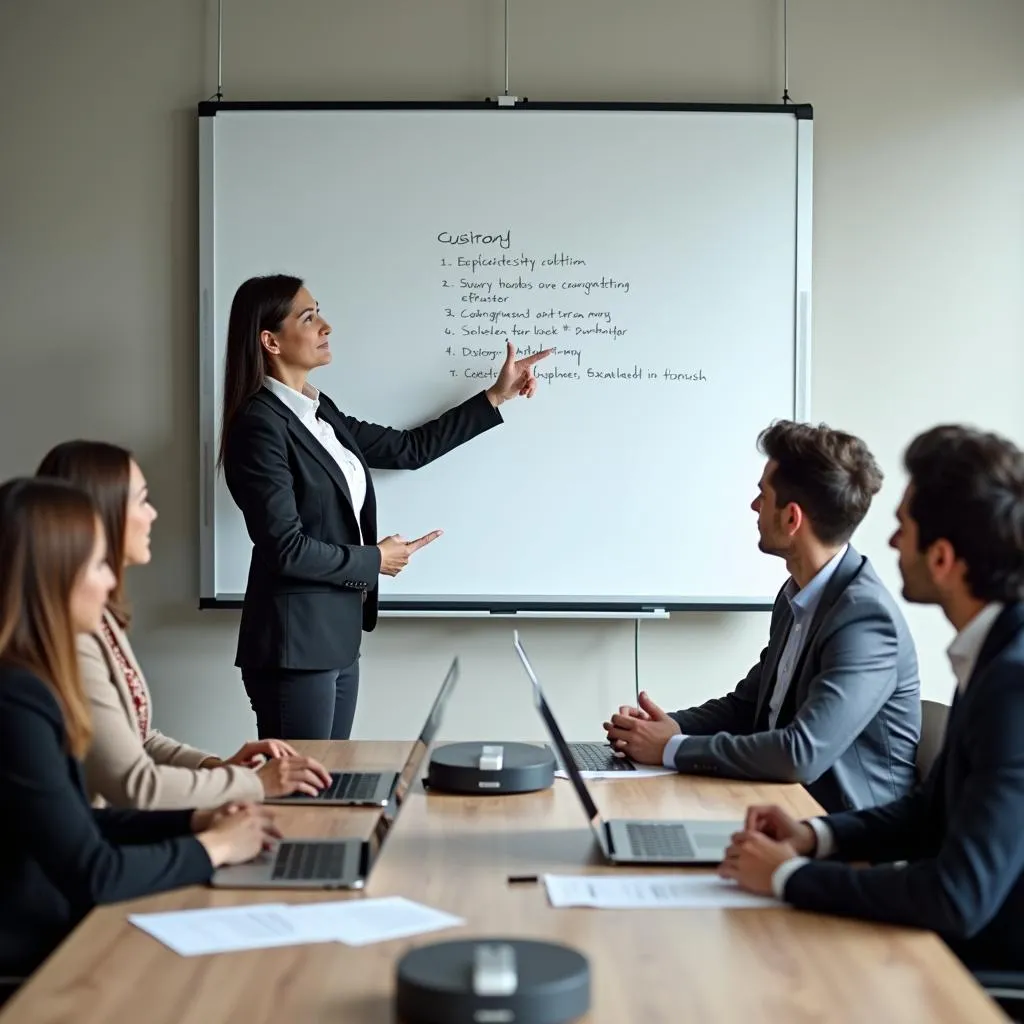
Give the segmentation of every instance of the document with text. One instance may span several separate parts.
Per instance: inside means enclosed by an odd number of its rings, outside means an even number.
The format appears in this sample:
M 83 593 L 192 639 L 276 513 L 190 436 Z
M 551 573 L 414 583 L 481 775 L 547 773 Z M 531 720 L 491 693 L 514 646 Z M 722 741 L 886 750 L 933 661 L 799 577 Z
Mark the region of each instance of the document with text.
M 602 909 L 679 908 L 778 908 L 786 905 L 772 897 L 754 896 L 739 889 L 736 885 L 713 874 L 698 873 L 667 875 L 588 875 L 584 876 L 544 875 L 543 879 L 550 904 L 554 907 L 589 907 Z
M 400 897 L 385 897 L 294 905 L 268 904 L 129 915 L 130 922 L 182 956 L 193 956 L 294 945 L 331 942 L 359 945 L 405 937 L 464 924 L 463 919 Z

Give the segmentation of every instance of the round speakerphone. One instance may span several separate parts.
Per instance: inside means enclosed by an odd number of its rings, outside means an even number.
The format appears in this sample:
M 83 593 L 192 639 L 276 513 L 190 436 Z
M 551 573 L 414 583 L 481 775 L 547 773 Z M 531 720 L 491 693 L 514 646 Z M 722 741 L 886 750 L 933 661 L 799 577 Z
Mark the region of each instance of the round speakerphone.
M 479 938 L 441 942 L 416 948 L 403 956 L 397 964 L 397 1018 L 404 1024 L 566 1024 L 584 1015 L 590 1007 L 590 971 L 587 959 L 577 951 L 558 943 L 502 938 Z

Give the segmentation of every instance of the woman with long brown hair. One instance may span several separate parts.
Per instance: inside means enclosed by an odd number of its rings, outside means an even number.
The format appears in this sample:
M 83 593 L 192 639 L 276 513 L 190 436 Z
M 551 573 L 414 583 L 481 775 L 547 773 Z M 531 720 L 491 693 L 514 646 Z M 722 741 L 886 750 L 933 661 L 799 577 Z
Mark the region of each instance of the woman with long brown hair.
M 378 575 L 397 576 L 416 551 L 440 537 L 438 530 L 410 542 L 396 535 L 378 539 L 376 496 L 370 470 L 418 470 L 502 422 L 498 406 L 519 396 L 531 397 L 538 388 L 532 365 L 550 354 L 550 349 L 518 358 L 511 343 L 491 385 L 431 421 L 408 430 L 365 422 L 345 413 L 307 380 L 310 372 L 331 362 L 330 327 L 302 279 L 280 274 L 248 279 L 237 289 L 230 309 L 225 360 L 221 444 L 218 458 L 229 492 L 242 513 L 253 547 L 241 618 L 236 658 L 257 722 L 259 735 L 303 739 L 349 739 L 357 702 L 361 633 L 377 625 Z
M 106 563 L 106 540 L 93 503 L 83 492 L 57 480 L 21 479 L 0 486 L 0 816 L 7 826 L 0 853 L 0 977 L 15 978 L 27 976 L 93 906 L 207 881 L 216 866 L 251 860 L 275 834 L 265 811 L 254 805 L 234 805 L 215 811 L 152 812 L 91 808 L 84 790 L 81 760 L 88 750 L 92 729 L 88 702 L 80 682 L 74 635 L 96 630 L 115 580 Z
M 218 806 L 228 801 L 256 801 L 297 792 L 314 797 L 331 778 L 316 760 L 299 756 L 291 746 L 276 739 L 247 743 L 225 760 L 168 737 L 153 727 L 151 694 L 128 637 L 130 612 L 124 589 L 125 569 L 150 562 L 150 532 L 157 513 L 149 498 L 146 479 L 130 451 L 108 443 L 80 440 L 59 444 L 43 458 L 36 475 L 62 479 L 84 490 L 96 504 L 106 535 L 109 564 L 115 580 L 98 628 L 77 638 L 79 665 L 93 720 L 93 739 L 85 759 L 86 787 L 94 803 L 145 809 L 169 809 Z

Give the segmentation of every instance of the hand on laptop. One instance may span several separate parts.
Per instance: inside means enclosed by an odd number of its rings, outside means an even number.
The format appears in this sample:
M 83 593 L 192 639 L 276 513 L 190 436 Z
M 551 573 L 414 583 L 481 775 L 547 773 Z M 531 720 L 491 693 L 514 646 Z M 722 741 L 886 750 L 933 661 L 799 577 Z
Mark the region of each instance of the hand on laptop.
M 197 839 L 204 847 L 214 867 L 244 863 L 253 859 L 282 836 L 276 827 L 269 809 L 253 804 L 228 804 L 213 810 L 197 811 L 192 814 L 192 827 Z
M 638 708 L 626 706 L 603 724 L 613 750 L 624 754 L 639 763 L 657 765 L 662 764 L 662 757 L 667 740 L 681 731 L 678 724 L 650 699 L 646 692 L 640 692 Z
M 315 798 L 323 788 L 330 784 L 331 778 L 327 770 L 315 759 L 299 756 L 274 757 L 256 770 L 263 786 L 265 797 L 272 798 L 298 793 Z
M 247 742 L 233 755 L 220 763 L 224 765 L 235 765 L 253 768 L 259 767 L 264 759 L 290 757 L 298 756 L 298 751 L 286 742 L 276 739 L 267 739 Z

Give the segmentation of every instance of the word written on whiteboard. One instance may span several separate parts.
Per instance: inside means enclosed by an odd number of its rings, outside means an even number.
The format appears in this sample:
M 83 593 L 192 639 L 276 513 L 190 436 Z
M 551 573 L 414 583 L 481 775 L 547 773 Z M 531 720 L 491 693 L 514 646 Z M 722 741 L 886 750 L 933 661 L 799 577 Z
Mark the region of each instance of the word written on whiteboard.
M 511 244 L 511 232 L 509 228 L 502 234 L 488 234 L 477 232 L 454 233 L 447 231 L 440 232 L 437 236 L 438 243 L 453 245 L 466 245 L 471 244 L 488 245 L 497 244 L 503 249 L 509 249 Z
M 539 260 L 523 252 L 516 256 L 512 256 L 502 253 L 496 256 L 486 256 L 481 253 L 471 256 L 458 255 L 455 259 L 455 266 L 459 268 L 469 268 L 473 273 L 482 268 L 496 267 L 521 268 L 534 272 L 539 264 L 542 269 L 587 266 L 586 260 L 563 252 L 556 252 Z M 453 265 L 444 257 L 441 264 L 444 268 Z
M 678 370 L 667 368 L 660 370 L 653 370 L 637 365 L 630 367 L 589 367 L 576 369 L 566 369 L 560 366 L 538 364 L 533 371 L 538 381 L 548 383 L 578 381 L 614 381 L 630 383 L 707 383 L 708 379 L 702 370 Z M 492 367 L 482 368 L 464 367 L 460 376 L 473 380 L 484 380 L 495 379 L 499 369 Z M 560 350 L 571 358 L 575 358 L 575 350 Z M 454 369 L 448 371 L 453 378 L 460 375 L 458 370 Z

